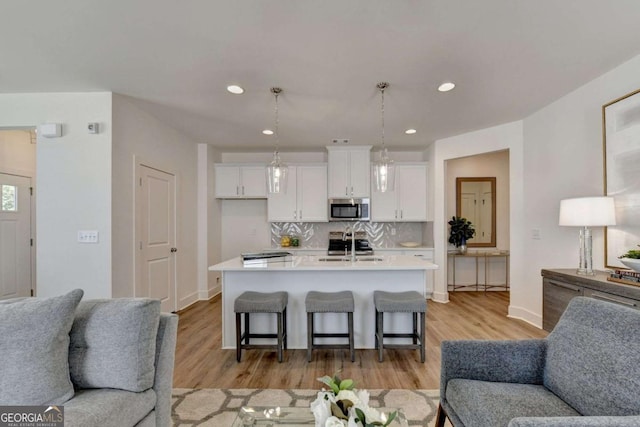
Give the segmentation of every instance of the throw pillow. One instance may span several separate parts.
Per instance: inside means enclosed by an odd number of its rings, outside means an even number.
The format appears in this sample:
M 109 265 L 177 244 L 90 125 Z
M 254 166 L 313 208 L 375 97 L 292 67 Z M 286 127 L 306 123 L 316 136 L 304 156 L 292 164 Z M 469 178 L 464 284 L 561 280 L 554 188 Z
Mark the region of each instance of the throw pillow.
M 69 335 L 76 308 L 83 295 L 82 289 L 76 289 L 63 296 L 44 298 L 29 298 L 4 301 L 0 306 L 0 405 L 60 405 L 74 396 L 74 390 L 70 381 L 68 359 Z
M 71 378 L 77 388 L 113 388 L 137 392 L 141 392 L 152 387 L 154 383 L 156 339 L 161 309 L 159 300 L 140 298 L 124 298 L 120 299 L 83 301 L 78 307 L 71 333 L 71 341 L 69 359 Z

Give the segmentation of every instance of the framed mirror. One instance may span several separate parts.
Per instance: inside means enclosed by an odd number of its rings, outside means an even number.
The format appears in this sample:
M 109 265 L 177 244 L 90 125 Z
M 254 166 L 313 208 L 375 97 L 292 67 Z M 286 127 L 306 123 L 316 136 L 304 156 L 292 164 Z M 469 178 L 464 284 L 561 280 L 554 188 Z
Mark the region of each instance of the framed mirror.
M 467 247 L 496 247 L 496 177 L 458 177 L 456 180 L 456 215 L 460 217 L 464 217 L 472 223 L 476 231 L 474 238 L 467 241 Z

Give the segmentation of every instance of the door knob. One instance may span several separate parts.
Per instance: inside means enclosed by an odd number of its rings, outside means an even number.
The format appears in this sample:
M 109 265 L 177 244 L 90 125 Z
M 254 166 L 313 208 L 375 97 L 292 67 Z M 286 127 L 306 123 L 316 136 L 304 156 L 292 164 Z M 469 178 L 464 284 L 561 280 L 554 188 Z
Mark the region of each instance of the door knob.
M 173 253 L 177 252 L 177 248 L 173 247 L 172 247 L 170 251 L 172 253 Z

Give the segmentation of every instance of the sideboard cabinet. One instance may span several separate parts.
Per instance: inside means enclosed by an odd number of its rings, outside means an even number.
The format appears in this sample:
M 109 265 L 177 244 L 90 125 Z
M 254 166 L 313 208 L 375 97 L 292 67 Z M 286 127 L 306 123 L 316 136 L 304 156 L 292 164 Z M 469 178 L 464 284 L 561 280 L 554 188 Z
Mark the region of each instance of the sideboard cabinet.
M 594 276 L 578 275 L 575 269 L 557 269 L 549 270 L 543 269 L 541 273 L 543 278 L 543 329 L 549 332 L 553 329 L 572 298 L 576 296 L 584 296 L 604 300 L 634 308 L 640 310 L 640 287 L 621 284 L 607 280 L 608 273 L 598 270 Z

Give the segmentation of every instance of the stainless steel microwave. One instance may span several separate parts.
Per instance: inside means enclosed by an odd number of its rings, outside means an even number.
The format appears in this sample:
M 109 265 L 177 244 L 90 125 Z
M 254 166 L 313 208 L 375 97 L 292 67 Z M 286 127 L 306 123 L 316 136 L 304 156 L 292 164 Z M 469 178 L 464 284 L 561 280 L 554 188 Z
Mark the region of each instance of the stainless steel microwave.
M 370 221 L 370 198 L 346 198 L 344 199 L 329 199 L 329 221 Z

